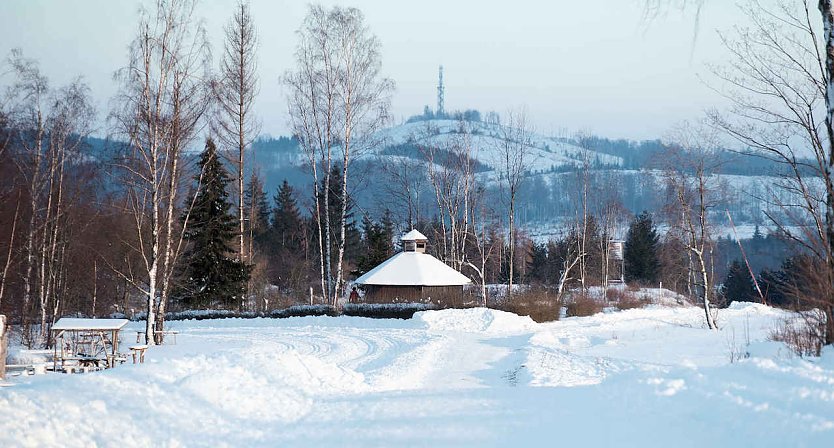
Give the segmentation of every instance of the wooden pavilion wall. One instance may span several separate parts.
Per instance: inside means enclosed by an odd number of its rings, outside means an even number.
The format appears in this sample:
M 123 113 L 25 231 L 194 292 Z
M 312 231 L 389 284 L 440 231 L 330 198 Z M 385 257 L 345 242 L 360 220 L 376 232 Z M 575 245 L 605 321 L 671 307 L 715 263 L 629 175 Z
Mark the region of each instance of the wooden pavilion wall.
M 385 304 L 390 303 L 432 303 L 442 308 L 467 306 L 472 300 L 472 296 L 464 291 L 463 286 L 400 286 L 378 285 L 363 285 L 364 294 L 363 303 Z

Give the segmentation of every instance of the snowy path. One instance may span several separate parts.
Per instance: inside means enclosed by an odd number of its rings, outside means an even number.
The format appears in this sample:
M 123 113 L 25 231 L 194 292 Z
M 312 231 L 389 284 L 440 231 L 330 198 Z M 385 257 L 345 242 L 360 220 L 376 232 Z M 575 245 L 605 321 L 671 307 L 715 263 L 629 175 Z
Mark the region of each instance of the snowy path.
M 0 446 L 496 446 L 812 446 L 832 446 L 834 429 L 834 352 L 810 362 L 793 358 L 779 344 L 763 341 L 784 314 L 754 304 L 722 312 L 723 331 L 713 333 L 701 328 L 699 310 L 690 307 L 636 310 L 540 325 L 522 317 L 482 309 L 427 312 L 407 321 L 353 318 L 233 319 L 172 323 L 180 332 L 178 344 L 151 349 L 146 364 L 85 375 L 48 375 L 16 379 L 10 387 L 0 388 Z M 752 358 L 730 364 L 728 354 L 732 346 L 752 351 Z

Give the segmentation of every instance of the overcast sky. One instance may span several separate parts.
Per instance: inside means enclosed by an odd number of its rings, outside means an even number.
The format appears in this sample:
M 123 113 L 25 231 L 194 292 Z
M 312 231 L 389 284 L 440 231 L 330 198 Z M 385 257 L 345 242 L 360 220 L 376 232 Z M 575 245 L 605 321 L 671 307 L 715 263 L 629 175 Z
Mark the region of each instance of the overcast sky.
M 415 1 L 355 0 L 334 3 L 358 7 L 383 44 L 383 72 L 398 83 L 392 106 L 397 122 L 422 111 L 424 105 L 435 106 L 438 65 L 445 66 L 446 110 L 473 108 L 503 112 L 511 108 L 526 107 L 539 133 L 568 136 L 579 130 L 613 138 L 646 139 L 659 138 L 681 120 L 699 118 L 705 109 L 722 102 L 702 79 L 709 78 L 705 63 L 721 63 L 724 54 L 715 30 L 725 30 L 744 19 L 732 1 L 707 1 L 702 8 L 696 37 L 695 11 L 673 11 L 647 22 L 643 17 L 643 0 L 558 0 L 544 1 L 522 0 L 476 1 L 420 0 Z M 112 73 L 126 62 L 127 46 L 133 35 L 140 0 L 3 0 L 0 4 L 0 52 L 5 57 L 12 48 L 21 48 L 28 57 L 39 59 L 43 71 L 56 86 L 81 74 L 91 86 L 101 116 L 106 115 L 108 101 L 115 91 Z M 287 134 L 285 94 L 278 79 L 292 64 L 295 34 L 308 6 L 303 1 L 251 0 L 252 8 L 260 36 L 259 61 L 261 88 L 256 111 L 263 122 L 263 132 L 276 136 Z M 234 0 L 202 0 L 199 10 L 216 50 L 221 43 L 222 27 L 233 12 Z M 102 124 L 97 134 L 106 134 Z

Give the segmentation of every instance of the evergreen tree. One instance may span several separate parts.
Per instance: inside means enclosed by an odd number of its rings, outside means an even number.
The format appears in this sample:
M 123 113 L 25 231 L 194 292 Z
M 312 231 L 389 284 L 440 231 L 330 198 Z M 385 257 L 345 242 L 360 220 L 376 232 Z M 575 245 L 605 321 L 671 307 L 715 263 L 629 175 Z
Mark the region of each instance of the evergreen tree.
M 297 204 L 293 187 L 285 179 L 273 199 L 274 205 L 272 223 L 272 242 L 280 247 L 295 250 L 299 248 L 303 224 Z
M 727 304 L 734 301 L 742 301 L 747 302 L 756 300 L 754 285 L 748 271 L 742 263 L 735 259 L 731 264 L 728 271 L 727 276 L 723 284 L 723 291 Z
M 386 210 L 385 214 L 380 222 L 375 222 L 366 217 L 363 220 L 363 226 L 364 236 L 363 247 L 365 251 L 359 258 L 356 274 L 361 275 L 372 269 L 392 256 L 394 249 L 392 244 L 394 228 L 390 215 L 390 211 Z
M 651 284 L 657 281 L 659 272 L 658 251 L 658 236 L 649 213 L 645 210 L 630 225 L 625 242 L 624 253 L 625 277 L 627 281 Z
M 184 258 L 186 262 L 186 277 L 183 292 L 183 299 L 188 306 L 208 306 L 219 305 L 231 307 L 241 303 L 243 292 L 249 276 L 249 269 L 243 262 L 235 258 L 234 242 L 237 235 L 236 218 L 228 212 L 231 207 L 226 190 L 229 181 L 229 177 L 218 157 L 214 142 L 209 138 L 200 160 L 202 182 L 199 175 L 195 178 L 200 184 L 185 234 L 185 238 L 189 245 Z
M 529 277 L 531 282 L 542 284 L 546 284 L 548 281 L 548 246 L 547 244 L 534 244 L 532 248 L 532 258 Z
M 251 176 L 244 195 L 244 204 L 247 211 L 248 229 L 257 241 L 269 228 L 269 219 L 271 211 L 263 188 L 263 184 L 257 172 L 254 172 Z
M 789 300 L 784 291 L 786 283 L 785 272 L 780 269 L 763 269 L 759 275 L 758 281 L 766 302 L 768 305 L 782 307 L 790 307 L 793 303 Z

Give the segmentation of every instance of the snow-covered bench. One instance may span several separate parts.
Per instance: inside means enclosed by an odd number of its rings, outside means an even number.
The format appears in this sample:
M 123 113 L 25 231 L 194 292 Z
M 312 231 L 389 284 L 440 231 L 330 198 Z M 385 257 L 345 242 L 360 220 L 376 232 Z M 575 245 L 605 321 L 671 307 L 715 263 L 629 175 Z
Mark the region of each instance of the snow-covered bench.
M 139 364 L 144 362 L 145 351 L 150 347 L 147 345 L 134 345 L 129 347 L 132 353 L 133 363 L 136 364 L 138 358 Z

